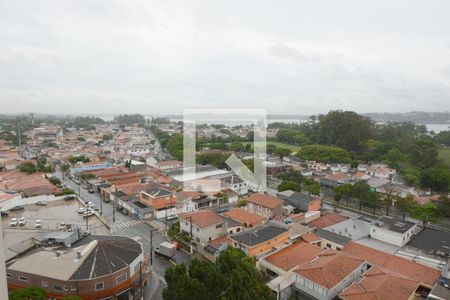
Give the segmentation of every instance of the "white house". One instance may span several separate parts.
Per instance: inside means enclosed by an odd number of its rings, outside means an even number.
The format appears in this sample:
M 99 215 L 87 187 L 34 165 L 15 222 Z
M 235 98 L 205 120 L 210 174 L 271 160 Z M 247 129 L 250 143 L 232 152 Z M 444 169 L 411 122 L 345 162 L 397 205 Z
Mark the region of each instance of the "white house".
M 398 220 L 388 217 L 381 217 L 370 224 L 370 237 L 378 240 L 398 246 L 402 247 L 408 243 L 415 234 L 419 231 L 418 224 L 406 221 Z
M 209 241 L 214 240 L 218 238 L 227 234 L 227 228 L 226 223 L 222 217 L 218 214 L 211 210 L 201 210 L 190 213 L 182 214 L 179 216 L 180 220 L 180 232 L 183 232 L 189 235 L 192 233 L 192 237 L 194 242 L 199 244 L 203 247 L 205 247 Z

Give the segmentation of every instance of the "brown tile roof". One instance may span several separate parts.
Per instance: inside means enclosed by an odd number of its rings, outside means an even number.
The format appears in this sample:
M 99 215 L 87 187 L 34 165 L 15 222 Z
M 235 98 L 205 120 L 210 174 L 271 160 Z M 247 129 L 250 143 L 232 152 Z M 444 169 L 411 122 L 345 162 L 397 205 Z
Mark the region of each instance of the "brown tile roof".
M 307 232 L 301 236 L 302 239 L 308 243 L 311 243 L 316 241 L 320 241 L 321 239 L 321 237 L 320 237 L 313 232 Z
M 304 263 L 311 260 L 319 255 L 324 250 L 319 247 L 303 242 L 298 242 L 284 248 L 279 251 L 272 254 L 264 258 L 264 260 L 286 271 L 290 270 L 295 267 Z
M 364 263 L 364 260 L 345 255 L 342 253 L 332 250 L 325 250 L 314 259 L 301 264 L 295 271 L 299 275 L 325 288 L 330 289 L 335 286 Z
M 259 215 L 252 213 L 249 212 L 241 208 L 234 208 L 222 214 L 242 224 L 244 224 L 248 226 L 254 226 L 261 222 L 265 220 L 265 218 Z
M 332 212 L 322 216 L 308 223 L 308 225 L 318 228 L 323 228 L 334 225 L 343 221 L 347 220 L 347 217 L 337 214 Z
M 254 193 L 247 198 L 248 202 L 249 202 L 266 207 L 272 209 L 274 209 L 283 204 L 283 201 L 278 198 L 277 197 L 265 194 L 258 193 Z
M 439 278 L 442 272 L 414 262 L 380 251 L 374 249 L 351 241 L 344 246 L 342 251 L 365 260 L 370 263 L 386 270 L 400 274 L 417 281 L 424 283 L 431 287 Z
M 377 267 L 372 267 L 369 271 L 364 274 L 364 278 L 359 282 L 354 282 L 339 295 L 343 300 L 361 300 L 372 299 L 376 300 L 380 299 L 387 300 L 405 300 L 410 299 L 411 295 L 415 292 L 419 285 L 419 282 L 391 272 L 383 270 Z
M 223 218 L 219 215 L 213 211 L 209 210 L 201 210 L 190 213 L 187 213 L 180 215 L 181 218 L 189 222 L 190 221 L 190 217 L 192 217 L 192 224 L 200 228 L 206 227 L 224 222 Z

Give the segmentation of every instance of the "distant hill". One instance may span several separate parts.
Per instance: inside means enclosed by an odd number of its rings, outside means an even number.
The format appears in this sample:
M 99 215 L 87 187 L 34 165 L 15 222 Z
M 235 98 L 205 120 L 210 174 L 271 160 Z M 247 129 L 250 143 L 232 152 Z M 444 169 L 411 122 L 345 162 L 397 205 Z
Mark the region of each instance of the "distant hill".
M 377 122 L 395 122 L 410 121 L 419 124 L 450 124 L 450 112 L 424 112 L 412 111 L 414 112 L 402 113 L 367 113 L 363 115 L 368 116 Z

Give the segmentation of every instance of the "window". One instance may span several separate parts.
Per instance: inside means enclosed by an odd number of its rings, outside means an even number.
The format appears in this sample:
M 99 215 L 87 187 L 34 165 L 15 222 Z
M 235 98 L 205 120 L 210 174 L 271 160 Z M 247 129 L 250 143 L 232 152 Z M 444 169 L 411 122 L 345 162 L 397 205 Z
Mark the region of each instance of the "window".
M 96 291 L 103 290 L 104 288 L 104 282 L 100 282 L 95 284 L 95 289 Z
M 200 230 L 197 226 L 197 232 L 201 231 Z
M 217 226 L 216 224 L 216 230 L 218 228 L 222 228 L 222 224 L 218 224 Z
M 48 282 L 46 281 L 42 281 L 41 283 L 42 287 L 48 287 Z
M 24 276 L 20 276 L 18 277 L 19 281 L 28 282 L 28 277 Z
M 300 285 L 304 285 L 304 279 L 299 277 L 298 276 L 298 281 Z
M 59 291 L 62 292 L 63 291 L 63 287 L 60 285 L 55 284 L 54 283 L 53 288 L 55 291 Z
M 6 274 L 7 279 L 13 279 L 13 275 L 9 273 Z
M 70 291 L 73 291 L 71 292 L 76 291 L 76 287 L 74 286 L 70 286 Z
M 332 248 L 331 244 L 327 243 L 326 246 L 326 248 L 331 249 Z
M 125 273 L 116 277 L 116 283 L 120 283 L 126 280 L 127 278 L 127 273 Z

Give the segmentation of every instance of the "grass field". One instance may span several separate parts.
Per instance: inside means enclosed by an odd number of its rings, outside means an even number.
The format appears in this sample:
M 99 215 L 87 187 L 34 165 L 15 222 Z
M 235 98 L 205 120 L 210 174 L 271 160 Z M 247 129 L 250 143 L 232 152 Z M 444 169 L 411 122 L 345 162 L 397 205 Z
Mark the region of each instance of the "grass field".
M 439 157 L 450 166 L 450 148 L 448 147 L 444 148 L 440 148 L 438 151 L 439 153 Z
M 271 144 L 277 146 L 277 147 L 286 148 L 290 149 L 294 153 L 299 151 L 301 147 L 299 146 L 292 145 L 278 142 L 274 141 L 267 141 L 266 143 L 267 145 Z M 251 142 L 242 142 L 243 146 Z

